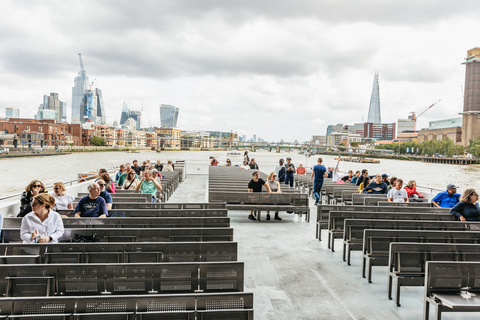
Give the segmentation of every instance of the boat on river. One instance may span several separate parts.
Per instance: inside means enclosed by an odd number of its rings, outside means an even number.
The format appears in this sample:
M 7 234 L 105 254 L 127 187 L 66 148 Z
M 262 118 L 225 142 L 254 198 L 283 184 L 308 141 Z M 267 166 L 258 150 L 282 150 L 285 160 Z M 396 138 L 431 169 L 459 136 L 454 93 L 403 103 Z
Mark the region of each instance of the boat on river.
M 351 162 L 366 163 L 379 164 L 380 162 L 380 160 L 376 159 L 361 157 L 337 157 L 339 158 L 334 158 L 334 160 L 344 161 Z

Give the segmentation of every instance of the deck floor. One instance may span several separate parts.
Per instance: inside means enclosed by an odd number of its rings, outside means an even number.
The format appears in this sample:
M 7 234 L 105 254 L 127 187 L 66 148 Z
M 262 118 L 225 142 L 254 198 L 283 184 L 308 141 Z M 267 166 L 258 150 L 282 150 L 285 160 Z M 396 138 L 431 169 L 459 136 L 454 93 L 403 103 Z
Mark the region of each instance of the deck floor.
M 311 201 L 311 220 L 309 224 L 295 215 L 281 212 L 282 221 L 275 220 L 258 222 L 247 220 L 248 212 L 236 211 L 229 212 L 234 233 L 234 241 L 238 242 L 239 251 L 238 260 L 245 262 L 245 291 L 254 293 L 255 320 L 332 319 L 422 319 L 424 287 L 403 287 L 401 291 L 401 307 L 395 307 L 393 300 L 387 300 L 387 267 L 374 267 L 373 276 L 373 283 L 369 284 L 361 275 L 361 252 L 353 252 L 351 267 L 342 261 L 342 247 L 340 239 L 336 240 L 336 252 L 331 252 L 327 247 L 326 231 L 322 233 L 322 241 L 318 241 L 315 237 L 316 208 Z M 207 202 L 206 192 L 208 180 L 206 175 L 190 175 L 179 187 L 169 202 Z M 442 319 L 479 319 L 479 313 L 442 313 Z M 434 309 L 431 307 L 430 318 L 434 319 Z

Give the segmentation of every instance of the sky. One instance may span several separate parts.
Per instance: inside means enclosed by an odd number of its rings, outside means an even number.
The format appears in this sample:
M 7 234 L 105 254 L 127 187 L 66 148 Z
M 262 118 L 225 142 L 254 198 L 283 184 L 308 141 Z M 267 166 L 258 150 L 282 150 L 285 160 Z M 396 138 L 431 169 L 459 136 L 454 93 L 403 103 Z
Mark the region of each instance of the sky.
M 394 122 L 414 111 L 419 112 L 441 98 L 439 103 L 418 119 L 417 128 L 427 127 L 429 121 L 458 117 L 463 107 L 463 91 L 467 50 L 480 45 L 480 0 L 363 0 L 347 1 L 325 0 L 247 0 L 239 1 L 217 0 L 96 1 L 42 0 L 0 0 L 0 115 L 4 116 L 4 107 L 19 107 L 21 118 L 33 118 L 45 93 L 58 92 L 60 100 L 67 102 L 70 117 L 73 81 L 80 70 L 78 53 L 82 54 L 84 66 L 90 79 L 102 90 L 108 122 L 119 121 L 124 100 L 131 109 L 139 110 L 143 107 L 143 127 L 160 126 L 159 104 L 169 104 L 180 108 L 178 127 L 183 130 L 234 131 L 249 138 L 254 134 L 268 141 L 307 141 L 314 135 L 324 135 L 328 124 L 351 124 L 366 121 L 375 70 L 379 71 L 381 116 L 383 122 Z

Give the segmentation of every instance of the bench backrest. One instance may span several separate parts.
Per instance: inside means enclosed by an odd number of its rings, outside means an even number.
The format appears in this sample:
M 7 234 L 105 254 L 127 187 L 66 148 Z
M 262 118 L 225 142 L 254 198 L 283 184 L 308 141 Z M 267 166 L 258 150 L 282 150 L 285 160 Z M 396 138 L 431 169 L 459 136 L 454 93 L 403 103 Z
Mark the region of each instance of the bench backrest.
M 480 292 L 480 262 L 457 262 L 445 262 L 429 261 L 426 263 L 425 284 L 425 294 L 427 297 L 431 297 L 433 293 L 458 292 L 467 288 L 468 288 L 468 291 L 476 292 Z
M 309 195 L 304 193 L 289 193 L 287 194 L 279 193 L 235 192 L 209 192 L 209 201 L 215 202 L 216 201 L 225 202 L 228 204 L 252 204 L 265 205 L 263 204 L 283 205 L 308 206 Z
M 142 209 L 136 208 L 136 204 L 114 204 L 112 209 L 108 211 L 110 217 L 226 217 L 228 214 L 228 210 L 226 209 L 170 209 L 166 208 L 160 209 L 154 209 L 150 208 L 146 209 Z M 73 210 L 57 210 L 58 213 L 72 218 L 74 214 Z
M 411 207 L 433 207 L 431 203 L 429 202 L 394 202 L 382 201 L 378 201 L 378 206 L 392 206 Z
M 89 237 L 96 235 L 100 242 L 166 242 L 170 241 L 175 242 L 208 241 L 233 241 L 233 228 L 145 228 L 141 229 L 133 228 L 65 228 L 64 233 L 58 242 L 75 242 L 76 236 Z M 20 229 L 2 229 L 2 243 L 18 242 L 22 242 L 20 235 Z
M 364 200 L 366 198 L 379 198 L 378 201 L 379 201 L 382 199 L 387 199 L 387 195 L 385 194 L 370 194 L 360 193 L 358 194 L 353 194 L 352 197 L 352 205 L 365 205 Z

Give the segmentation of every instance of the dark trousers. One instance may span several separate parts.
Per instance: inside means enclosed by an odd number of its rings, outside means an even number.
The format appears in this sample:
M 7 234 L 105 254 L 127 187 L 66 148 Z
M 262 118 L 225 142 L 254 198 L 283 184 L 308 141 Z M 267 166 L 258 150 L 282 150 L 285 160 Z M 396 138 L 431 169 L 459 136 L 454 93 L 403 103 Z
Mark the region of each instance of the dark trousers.
M 293 187 L 294 183 L 294 174 L 286 174 L 285 181 L 285 185 L 290 185 L 290 187 Z
M 323 185 L 324 179 L 318 181 L 314 181 L 314 195 L 316 199 L 316 202 L 314 203 L 321 203 L 321 189 Z

